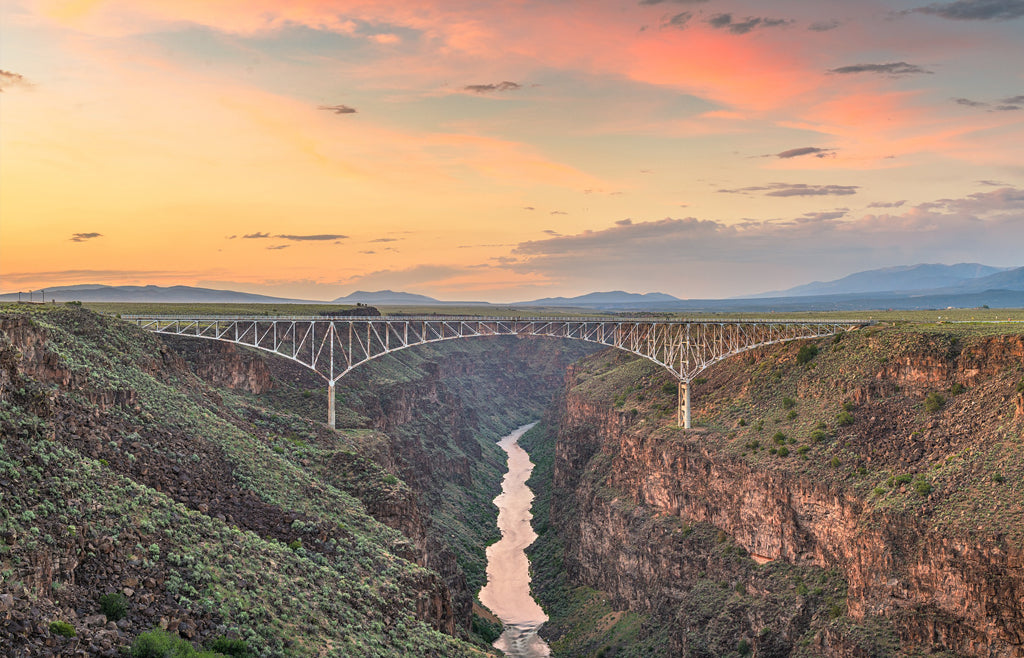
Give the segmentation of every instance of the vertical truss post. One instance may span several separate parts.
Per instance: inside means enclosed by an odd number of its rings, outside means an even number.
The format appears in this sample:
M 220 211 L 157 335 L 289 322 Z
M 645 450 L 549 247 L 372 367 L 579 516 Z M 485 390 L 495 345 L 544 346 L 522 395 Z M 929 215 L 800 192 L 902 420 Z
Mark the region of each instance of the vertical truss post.
M 336 402 L 335 389 L 336 383 L 333 379 L 328 381 L 328 427 L 333 430 L 336 428 L 336 411 L 335 406 Z
M 691 410 L 689 382 L 680 378 L 678 386 L 678 407 L 677 424 L 685 429 L 691 429 Z

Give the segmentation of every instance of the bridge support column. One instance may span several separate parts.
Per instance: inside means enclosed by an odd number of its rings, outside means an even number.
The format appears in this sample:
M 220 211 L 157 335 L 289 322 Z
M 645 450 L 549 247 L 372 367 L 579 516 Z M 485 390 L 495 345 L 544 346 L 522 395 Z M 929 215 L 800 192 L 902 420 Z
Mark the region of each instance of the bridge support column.
M 678 389 L 679 398 L 677 424 L 687 429 L 691 429 L 691 416 L 690 393 L 688 382 L 684 380 L 679 380 Z
M 336 414 L 335 405 L 336 401 L 335 390 L 335 382 L 330 380 L 328 387 L 328 425 L 332 430 L 336 428 Z

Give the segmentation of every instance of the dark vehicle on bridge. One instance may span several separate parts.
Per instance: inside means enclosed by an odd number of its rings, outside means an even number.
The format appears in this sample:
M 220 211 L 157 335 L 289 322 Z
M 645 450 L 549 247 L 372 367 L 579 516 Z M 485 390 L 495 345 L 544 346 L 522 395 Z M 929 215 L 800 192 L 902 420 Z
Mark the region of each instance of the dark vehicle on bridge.
M 380 311 L 375 307 L 368 305 L 357 303 L 356 307 L 348 309 L 331 311 L 324 311 L 317 313 L 318 317 L 332 318 L 339 317 L 378 317 L 382 315 Z

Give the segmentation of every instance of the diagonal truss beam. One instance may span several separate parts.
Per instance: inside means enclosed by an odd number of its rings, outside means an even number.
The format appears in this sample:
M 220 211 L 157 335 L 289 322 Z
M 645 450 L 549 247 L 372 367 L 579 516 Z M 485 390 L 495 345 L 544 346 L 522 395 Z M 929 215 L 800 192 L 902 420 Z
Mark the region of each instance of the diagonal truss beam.
M 631 352 L 667 368 L 680 382 L 679 425 L 690 428 L 689 384 L 699 373 L 715 363 L 735 355 L 764 346 L 796 340 L 818 338 L 859 328 L 870 322 L 843 320 L 699 320 L 623 319 L 563 317 L 527 318 L 450 317 L 436 316 L 412 317 L 237 317 L 128 315 L 121 318 L 147 330 L 159 333 L 232 342 L 277 354 L 313 370 L 327 381 L 329 388 L 329 424 L 334 427 L 334 389 L 336 382 L 358 366 L 392 352 L 427 343 L 464 338 L 501 335 L 544 336 L 587 341 Z

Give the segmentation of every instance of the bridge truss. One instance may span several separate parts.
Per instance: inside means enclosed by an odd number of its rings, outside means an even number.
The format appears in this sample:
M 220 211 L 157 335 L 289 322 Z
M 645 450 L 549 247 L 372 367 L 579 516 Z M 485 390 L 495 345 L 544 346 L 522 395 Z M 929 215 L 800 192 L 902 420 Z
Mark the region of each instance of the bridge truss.
M 418 317 L 385 316 L 375 317 L 255 317 L 153 316 L 129 315 L 123 319 L 155 333 L 210 339 L 239 344 L 277 354 L 313 370 L 328 382 L 328 425 L 335 427 L 335 384 L 355 367 L 386 354 L 418 345 L 462 338 L 503 335 L 552 337 L 581 340 L 625 350 L 654 362 L 669 370 L 679 381 L 678 421 L 681 426 L 691 428 L 690 383 L 698 374 L 716 362 L 759 347 L 795 340 L 818 338 L 858 328 L 864 321 L 800 320 L 746 320 L 738 321 L 586 318 L 568 317 L 508 318 L 424 316 Z

